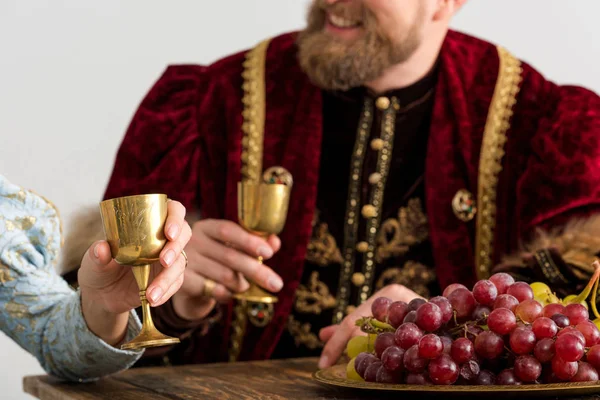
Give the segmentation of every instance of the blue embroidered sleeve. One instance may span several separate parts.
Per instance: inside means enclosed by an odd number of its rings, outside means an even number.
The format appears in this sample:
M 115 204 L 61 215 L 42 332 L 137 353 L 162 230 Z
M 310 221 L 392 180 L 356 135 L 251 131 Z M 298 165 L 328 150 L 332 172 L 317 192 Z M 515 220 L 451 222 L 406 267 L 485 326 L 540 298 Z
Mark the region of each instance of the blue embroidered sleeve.
M 96 336 L 89 330 L 81 312 L 79 292 L 72 289 L 54 270 L 62 242 L 62 236 L 60 218 L 54 206 L 42 197 L 13 185 L 0 174 L 0 329 L 27 351 L 37 358 L 47 373 L 63 379 L 78 381 L 93 380 L 128 368 L 140 358 L 142 351 L 123 351 L 109 345 Z M 133 310 L 130 314 L 126 340 L 131 340 L 139 331 L 142 325 Z

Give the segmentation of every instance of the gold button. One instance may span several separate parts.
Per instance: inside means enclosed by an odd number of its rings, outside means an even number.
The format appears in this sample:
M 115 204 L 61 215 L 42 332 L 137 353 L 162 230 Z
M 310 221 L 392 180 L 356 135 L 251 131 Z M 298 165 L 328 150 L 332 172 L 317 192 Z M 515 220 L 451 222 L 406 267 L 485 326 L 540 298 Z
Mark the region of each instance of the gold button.
M 375 207 L 372 205 L 364 205 L 362 209 L 362 216 L 365 218 L 372 218 L 376 216 L 377 215 L 377 211 Z
M 357 251 L 363 253 L 367 252 L 369 247 L 368 243 L 363 241 L 364 242 L 359 242 L 356 247 Z
M 352 313 L 356 310 L 356 307 L 351 305 L 350 305 L 346 307 L 346 314 L 348 315 Z
M 389 108 L 390 104 L 390 102 L 389 98 L 385 97 L 379 97 L 376 102 L 376 104 L 377 108 L 381 110 L 385 110 Z
M 352 282 L 355 286 L 359 286 L 365 283 L 365 277 L 363 273 L 357 272 L 352 275 Z
M 381 174 L 379 173 L 374 173 L 369 176 L 369 183 L 375 185 L 373 184 L 377 184 L 381 179 Z
M 384 145 L 384 141 L 382 139 L 378 138 L 377 139 L 373 139 L 371 142 L 371 148 L 374 150 L 378 151 L 382 149 Z

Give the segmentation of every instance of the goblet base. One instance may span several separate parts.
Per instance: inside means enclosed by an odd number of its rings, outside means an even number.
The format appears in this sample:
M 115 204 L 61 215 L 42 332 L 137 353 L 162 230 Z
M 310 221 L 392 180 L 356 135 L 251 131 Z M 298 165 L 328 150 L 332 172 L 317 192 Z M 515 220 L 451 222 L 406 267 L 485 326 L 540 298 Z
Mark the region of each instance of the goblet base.
M 247 291 L 240 293 L 233 294 L 233 298 L 242 302 L 251 303 L 259 303 L 272 304 L 277 302 L 278 298 L 272 294 L 264 290 L 256 285 L 255 283 L 251 282 L 250 287 Z
M 130 341 L 120 346 L 122 350 L 137 350 L 145 348 L 166 346 L 168 345 L 180 343 L 180 339 L 172 337 L 163 334 L 157 330 L 152 331 L 148 330 L 142 330 L 139 335 Z

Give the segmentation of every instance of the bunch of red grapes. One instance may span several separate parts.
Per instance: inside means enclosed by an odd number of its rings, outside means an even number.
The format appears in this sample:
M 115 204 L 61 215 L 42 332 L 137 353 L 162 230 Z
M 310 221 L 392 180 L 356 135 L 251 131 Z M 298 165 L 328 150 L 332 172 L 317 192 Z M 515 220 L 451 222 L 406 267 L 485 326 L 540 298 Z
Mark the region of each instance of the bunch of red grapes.
M 408 304 L 382 297 L 375 300 L 372 306 L 373 318 L 390 325 L 396 330 L 377 334 L 374 345 L 374 352 L 362 352 L 353 359 L 355 372 L 365 381 L 394 384 L 479 385 L 512 385 L 569 382 L 598 381 L 600 366 L 600 331 L 589 318 L 588 309 L 581 304 L 564 305 L 555 303 L 544 306 L 534 298 L 533 289 L 525 282 L 516 282 L 509 274 L 499 273 L 486 280 L 477 281 L 472 291 L 460 284 L 452 284 L 444 290 L 443 295 L 429 300 L 415 299 Z

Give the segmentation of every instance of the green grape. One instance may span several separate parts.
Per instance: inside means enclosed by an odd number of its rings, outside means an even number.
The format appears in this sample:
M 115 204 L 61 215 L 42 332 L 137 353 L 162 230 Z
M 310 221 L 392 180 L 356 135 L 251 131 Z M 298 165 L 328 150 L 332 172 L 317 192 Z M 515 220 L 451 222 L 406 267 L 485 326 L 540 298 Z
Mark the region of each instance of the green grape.
M 544 306 L 548 304 L 555 303 L 559 303 L 560 299 L 553 293 L 549 286 L 544 283 L 540 282 L 535 282 L 530 284 L 534 294 L 534 299 L 536 300 Z
M 368 334 L 367 349 L 366 351 L 372 353 L 375 351 L 375 342 L 377 338 L 378 335 L 376 334 Z
M 560 300 L 555 294 L 551 293 L 545 293 L 543 294 L 538 296 L 534 296 L 534 299 L 544 306 L 548 305 L 549 304 L 560 303 Z
M 543 297 L 543 295 L 547 295 L 548 293 L 552 293 L 551 288 L 550 290 L 549 286 L 544 283 L 540 282 L 534 282 L 530 284 L 530 286 L 533 291 L 534 297 Z
M 563 304 L 569 304 L 578 296 L 571 294 L 573 295 L 569 295 L 563 299 Z
M 542 306 L 545 306 L 551 303 L 552 302 L 548 301 L 548 296 L 544 295 L 545 296 L 534 296 L 534 299 L 539 302 Z
M 355 358 L 357 357 L 355 357 L 351 359 L 347 365 L 346 371 L 346 375 L 347 379 L 351 380 L 360 381 L 364 381 L 364 379 L 359 375 L 355 369 Z
M 592 321 L 600 331 L 600 318 L 597 318 Z
M 367 336 L 356 336 L 349 340 L 346 349 L 349 358 L 355 358 L 359 354 L 363 352 L 373 352 L 374 338 L 373 341 L 373 345 L 370 346 L 370 338 Z
M 557 294 L 551 293 L 548 296 L 548 302 L 551 303 L 560 303 L 560 300 L 558 296 L 555 295 Z
M 574 300 L 579 296 L 575 295 L 570 295 L 566 297 L 565 297 L 562 302 L 565 306 L 566 305 L 574 303 Z M 582 304 L 585 308 L 589 310 L 587 302 L 584 300 L 579 304 Z

